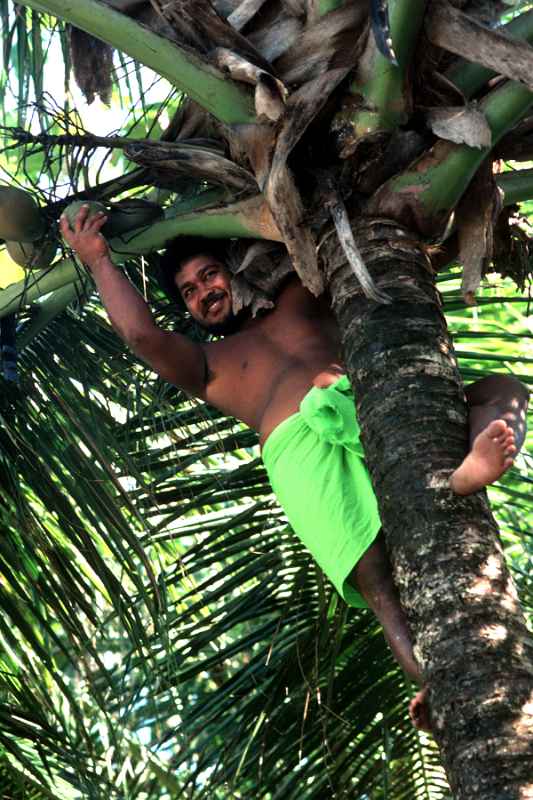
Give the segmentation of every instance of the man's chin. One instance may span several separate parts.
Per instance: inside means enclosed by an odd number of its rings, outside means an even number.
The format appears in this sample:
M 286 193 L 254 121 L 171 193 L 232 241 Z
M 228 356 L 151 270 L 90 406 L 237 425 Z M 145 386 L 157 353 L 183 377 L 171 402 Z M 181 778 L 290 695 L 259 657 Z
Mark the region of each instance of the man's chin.
M 202 328 L 212 335 L 217 336 L 222 336 L 229 335 L 238 331 L 242 323 L 242 317 L 241 313 L 237 314 L 230 313 L 228 316 L 219 322 L 209 323 L 203 320 L 200 323 Z

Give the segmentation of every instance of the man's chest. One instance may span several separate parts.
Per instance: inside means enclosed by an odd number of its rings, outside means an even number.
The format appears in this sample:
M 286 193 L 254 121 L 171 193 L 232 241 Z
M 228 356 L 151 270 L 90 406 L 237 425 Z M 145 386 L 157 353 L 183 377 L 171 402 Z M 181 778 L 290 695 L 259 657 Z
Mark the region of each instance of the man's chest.
M 306 386 L 311 385 L 314 375 L 338 359 L 338 339 L 335 325 L 329 325 L 328 316 L 293 313 L 289 315 L 281 308 L 250 324 L 242 330 L 217 342 L 206 345 L 206 354 L 209 370 L 209 379 L 206 398 L 223 411 L 240 419 L 257 429 L 257 420 L 261 418 L 269 405 L 283 396 L 283 406 Z

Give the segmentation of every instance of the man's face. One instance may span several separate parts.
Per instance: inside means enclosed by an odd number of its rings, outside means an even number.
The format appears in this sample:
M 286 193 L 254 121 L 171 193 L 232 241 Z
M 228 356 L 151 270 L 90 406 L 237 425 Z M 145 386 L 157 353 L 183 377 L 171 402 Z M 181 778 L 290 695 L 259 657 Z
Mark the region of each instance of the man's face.
M 229 271 L 213 256 L 201 254 L 185 262 L 176 274 L 175 283 L 192 317 L 203 327 L 212 333 L 219 334 L 233 332 L 235 317 L 232 310 L 232 300 Z

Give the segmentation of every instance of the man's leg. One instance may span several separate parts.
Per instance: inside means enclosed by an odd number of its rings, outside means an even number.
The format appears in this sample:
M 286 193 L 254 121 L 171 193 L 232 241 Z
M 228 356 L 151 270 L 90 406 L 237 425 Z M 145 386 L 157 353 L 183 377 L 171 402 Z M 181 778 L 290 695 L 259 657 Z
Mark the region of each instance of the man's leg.
M 526 427 L 526 413 L 529 395 L 527 387 L 512 376 L 491 375 L 465 388 L 469 409 L 470 439 L 471 450 L 462 463 L 451 476 L 450 485 L 454 492 L 461 495 L 468 495 L 495 481 L 511 466 L 525 439 Z
M 361 594 L 383 627 L 384 634 L 394 656 L 402 668 L 413 681 L 422 687 L 422 677 L 415 660 L 410 636 L 405 617 L 400 605 L 397 591 L 393 582 L 391 565 L 387 554 L 382 531 L 359 561 L 351 573 L 349 581 Z M 426 700 L 426 691 L 423 687 L 410 704 L 410 714 L 414 725 L 421 729 L 430 730 L 429 711 Z

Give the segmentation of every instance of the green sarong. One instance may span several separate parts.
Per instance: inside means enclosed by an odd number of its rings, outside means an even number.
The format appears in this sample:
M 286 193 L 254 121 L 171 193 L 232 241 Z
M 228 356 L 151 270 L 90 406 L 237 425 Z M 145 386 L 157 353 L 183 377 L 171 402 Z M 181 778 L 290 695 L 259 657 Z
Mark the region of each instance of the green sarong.
M 339 381 L 324 389 L 313 387 L 302 400 L 299 411 L 280 423 L 267 438 L 262 455 L 274 492 L 293 529 L 346 602 L 355 607 L 366 607 L 366 602 L 347 580 L 355 565 L 375 539 L 381 527 L 376 500 L 365 464 L 351 388 L 347 376 L 342 376 Z

